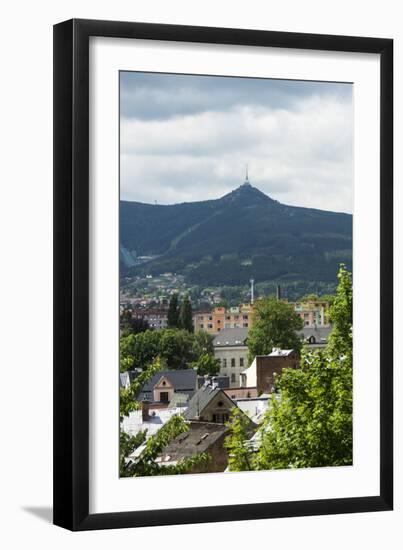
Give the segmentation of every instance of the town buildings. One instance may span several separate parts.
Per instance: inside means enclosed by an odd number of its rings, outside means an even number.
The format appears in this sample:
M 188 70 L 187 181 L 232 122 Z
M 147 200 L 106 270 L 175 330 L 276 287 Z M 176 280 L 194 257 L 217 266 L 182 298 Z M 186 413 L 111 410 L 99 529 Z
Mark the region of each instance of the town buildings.
M 208 460 L 194 466 L 188 473 L 201 473 L 224 472 L 228 465 L 228 454 L 224 444 L 224 441 L 229 432 L 229 428 L 224 424 L 208 422 L 200 422 L 190 421 L 188 431 L 179 435 L 166 446 L 156 461 L 161 466 L 166 466 L 175 465 L 182 460 L 193 457 L 203 453 L 208 455 Z
M 250 400 L 250 399 L 258 397 L 257 387 L 245 387 L 239 386 L 241 387 L 234 387 L 224 390 L 229 397 L 236 402 L 241 399 L 245 399 Z
M 296 313 L 302 318 L 305 327 L 324 327 L 329 326 L 329 302 L 323 301 L 310 300 L 305 302 L 296 302 L 292 304 L 294 307 Z
M 237 405 L 226 395 L 225 391 L 218 387 L 214 380 L 207 380 L 202 386 L 194 395 L 189 402 L 186 410 L 184 416 L 186 420 L 196 420 L 204 422 L 225 423 L 229 421 L 231 409 Z
M 247 344 L 248 328 L 225 328 L 216 335 L 213 341 L 214 351 L 214 355 L 220 362 L 220 376 L 229 377 L 230 383 L 230 388 L 240 387 L 240 374 L 246 367 L 248 363 L 248 349 Z
M 223 330 L 233 328 L 251 328 L 253 324 L 253 303 L 249 304 L 241 304 L 240 306 L 227 308 L 220 306 L 208 311 L 200 311 L 195 313 L 193 317 L 193 323 L 195 331 L 202 330 L 215 335 Z M 290 302 L 296 312 L 302 319 L 304 323 L 304 327 L 329 327 L 329 301 L 311 300 L 302 302 Z
M 260 355 L 255 357 L 249 368 L 245 369 L 241 374 L 241 385 L 244 387 L 256 387 L 259 396 L 263 393 L 271 393 L 276 390 L 275 383 L 275 375 L 282 373 L 283 369 L 288 368 L 297 368 L 299 365 L 299 355 L 293 350 L 283 350 L 275 347 L 269 355 Z
M 139 309 L 132 309 L 132 318 L 142 319 L 148 322 L 150 328 L 155 329 L 162 329 L 167 328 L 168 324 L 168 318 L 166 309 L 150 308 Z
M 182 370 L 166 370 L 158 371 L 143 387 L 137 397 L 138 401 L 148 400 L 152 403 L 158 403 L 167 406 L 174 398 L 177 393 L 181 396 L 179 400 L 180 404 L 186 402 L 196 393 L 198 387 L 197 374 L 196 370 L 190 369 Z
M 222 307 L 216 307 L 207 312 L 196 312 L 193 317 L 193 322 L 195 331 L 199 330 L 203 330 L 211 334 L 218 334 L 221 330 L 231 328 L 250 328 L 252 325 L 252 321 L 253 305 L 249 304 L 241 304 L 240 306 L 228 308 Z

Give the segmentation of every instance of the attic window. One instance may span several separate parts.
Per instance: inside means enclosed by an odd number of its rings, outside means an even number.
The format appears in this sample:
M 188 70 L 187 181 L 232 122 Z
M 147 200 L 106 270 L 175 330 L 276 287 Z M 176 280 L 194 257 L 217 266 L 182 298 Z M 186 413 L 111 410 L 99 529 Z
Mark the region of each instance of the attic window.
M 163 381 L 162 384 L 164 387 L 166 385 L 166 381 Z
M 221 401 L 220 401 L 217 403 L 218 407 L 222 407 L 223 406 L 223 402 Z

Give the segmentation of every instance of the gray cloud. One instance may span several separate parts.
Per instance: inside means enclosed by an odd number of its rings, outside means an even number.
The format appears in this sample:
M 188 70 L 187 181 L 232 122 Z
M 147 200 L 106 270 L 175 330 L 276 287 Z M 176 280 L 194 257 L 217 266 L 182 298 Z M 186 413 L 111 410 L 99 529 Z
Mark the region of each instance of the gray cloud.
M 131 117 L 147 120 L 171 118 L 176 116 L 200 113 L 207 111 L 224 111 L 246 104 L 265 107 L 269 105 L 273 108 L 292 108 L 301 98 L 316 95 L 326 95 L 344 97 L 351 97 L 351 86 L 341 83 L 336 83 L 233 77 L 166 74 L 150 73 L 122 72 L 120 77 L 121 113 L 123 117 Z
M 218 198 L 243 182 L 245 162 L 249 162 L 251 183 L 280 202 L 338 211 L 352 212 L 352 86 L 347 84 L 282 81 L 255 79 L 121 73 L 121 195 L 123 199 L 149 202 L 170 203 Z

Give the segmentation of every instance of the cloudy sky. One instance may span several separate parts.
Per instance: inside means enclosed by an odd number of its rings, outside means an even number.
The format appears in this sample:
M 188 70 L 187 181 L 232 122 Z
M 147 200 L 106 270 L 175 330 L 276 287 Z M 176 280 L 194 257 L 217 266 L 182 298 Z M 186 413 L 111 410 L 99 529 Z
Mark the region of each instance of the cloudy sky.
M 352 142 L 353 138 L 352 85 L 348 84 L 207 76 L 122 72 L 120 85 L 121 135 L 121 198 L 127 200 L 165 204 L 218 198 L 240 185 L 244 181 L 246 163 L 249 167 L 249 178 L 252 184 L 273 198 L 285 204 L 352 213 Z

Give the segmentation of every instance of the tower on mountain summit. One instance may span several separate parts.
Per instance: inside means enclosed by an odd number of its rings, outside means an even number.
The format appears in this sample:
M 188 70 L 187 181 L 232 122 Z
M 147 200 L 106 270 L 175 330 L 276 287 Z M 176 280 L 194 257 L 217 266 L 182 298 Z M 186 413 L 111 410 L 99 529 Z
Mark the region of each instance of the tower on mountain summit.
M 243 184 L 245 186 L 251 186 L 248 176 L 248 165 L 246 165 L 246 173 L 245 180 Z

